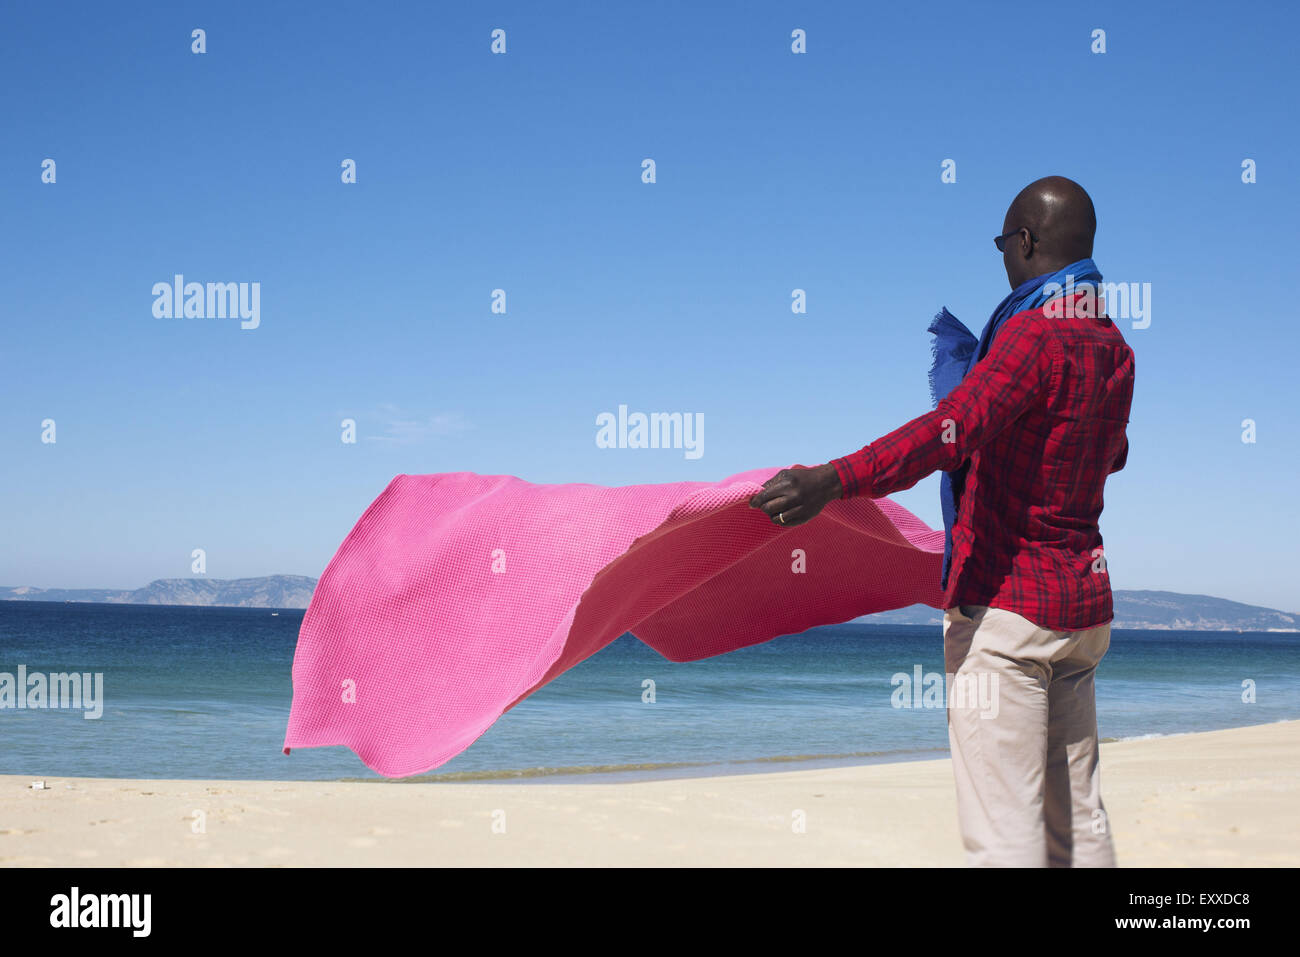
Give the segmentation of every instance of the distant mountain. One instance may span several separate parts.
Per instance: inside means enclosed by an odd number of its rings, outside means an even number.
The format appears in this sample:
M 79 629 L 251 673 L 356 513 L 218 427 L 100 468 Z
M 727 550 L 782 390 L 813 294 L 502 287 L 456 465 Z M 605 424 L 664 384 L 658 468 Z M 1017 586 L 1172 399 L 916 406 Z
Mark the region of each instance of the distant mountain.
M 125 591 L 101 589 L 43 589 L 28 587 L 0 588 L 0 600 L 59 601 L 269 608 L 306 608 L 318 579 L 305 576 L 275 575 L 266 577 L 225 580 L 203 578 L 159 579 L 139 589 Z
M 1195 595 L 1161 591 L 1133 591 L 1117 590 L 1113 593 L 1115 616 L 1113 628 L 1160 630 L 1254 631 L 1300 631 L 1300 615 L 1204 595 Z M 914 605 L 907 608 L 860 617 L 857 621 L 887 624 L 940 624 L 943 614 L 927 606 Z
M 61 601 L 271 608 L 306 608 L 318 580 L 307 576 L 277 575 L 267 577 L 226 580 L 199 578 L 157 580 L 142 588 L 128 591 L 105 589 L 42 589 L 30 587 L 0 588 L 0 600 Z M 1209 596 L 1159 591 L 1119 591 L 1114 591 L 1115 628 L 1169 630 L 1246 631 L 1300 631 L 1300 615 Z M 862 617 L 855 620 L 870 623 L 932 625 L 941 623 L 941 613 L 927 606 L 917 605 Z

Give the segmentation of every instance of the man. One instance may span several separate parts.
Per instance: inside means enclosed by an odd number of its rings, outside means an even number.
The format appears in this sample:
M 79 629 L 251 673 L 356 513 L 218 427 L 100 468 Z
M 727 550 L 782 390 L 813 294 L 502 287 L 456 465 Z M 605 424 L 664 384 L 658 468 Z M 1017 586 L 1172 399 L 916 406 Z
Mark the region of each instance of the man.
M 989 866 L 1114 866 L 1114 852 L 1100 792 L 1094 669 L 1108 648 L 1113 605 L 1098 526 L 1106 476 L 1125 464 L 1134 372 L 1133 353 L 1097 303 L 1100 275 L 1091 259 L 1096 220 L 1091 199 L 1078 184 L 1059 176 L 1030 183 L 1013 201 L 996 240 L 1013 293 L 996 310 L 978 343 L 945 311 L 931 328 L 940 338 L 935 372 L 937 407 L 858 451 L 818 467 L 786 469 L 772 478 L 749 502 L 783 527 L 806 523 L 834 498 L 866 495 L 876 498 L 907 488 L 935 470 L 944 470 L 945 522 L 949 532 L 944 564 L 946 669 L 953 684 L 981 681 L 996 692 L 996 710 L 949 698 L 948 723 L 962 835 L 969 864 Z

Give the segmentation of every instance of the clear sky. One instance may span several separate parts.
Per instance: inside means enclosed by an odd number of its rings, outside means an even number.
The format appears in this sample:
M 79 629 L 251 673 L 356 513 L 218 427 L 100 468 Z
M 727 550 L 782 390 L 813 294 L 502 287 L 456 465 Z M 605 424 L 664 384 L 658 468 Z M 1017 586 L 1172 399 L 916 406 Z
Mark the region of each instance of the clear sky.
M 191 550 L 205 548 L 210 578 L 320 573 L 354 521 L 394 474 L 471 471 L 614 485 L 720 478 L 755 467 L 819 463 L 852 451 L 928 408 L 929 317 L 945 304 L 977 332 L 1008 287 L 992 238 L 1014 193 L 1040 175 L 1065 174 L 1088 188 L 1100 213 L 1095 259 L 1108 280 L 1151 284 L 1149 328 L 1120 324 L 1138 357 L 1128 468 L 1110 479 L 1102 525 L 1114 587 L 1201 592 L 1296 611 L 1298 325 L 1293 290 L 1300 191 L 1294 4 L 661 4 L 246 4 L 6 5 L 2 25 L 0 444 L 0 585 L 129 588 L 190 573 Z M 190 282 L 260 282 L 260 326 L 243 330 L 236 319 L 156 319 L 152 287 L 180 273 Z M 705 450 L 597 448 L 596 415 L 629 410 L 701 413 Z M 894 498 L 937 526 L 937 477 Z M 807 314 L 791 313 L 791 290 L 806 289 Z M 356 419 L 358 441 L 341 442 L 342 419 Z M 795 28 L 807 31 L 807 54 L 790 51 Z M 206 54 L 191 53 L 193 29 L 206 30 Z M 506 314 L 492 313 L 492 289 L 506 290 Z M 506 30 L 506 54 L 491 53 L 494 28 Z M 343 160 L 356 161 L 357 183 L 340 182 Z M 1106 30 L 1106 53 L 1091 53 L 1093 29 Z M 956 183 L 940 182 L 944 159 L 956 161 Z M 657 182 L 642 183 L 643 159 L 655 160 Z M 1257 183 L 1241 182 L 1246 158 L 1256 161 Z M 43 420 L 54 419 L 56 443 L 41 442 Z M 1256 442 L 1242 442 L 1244 418 L 1256 421 Z M 45 159 L 55 160 L 56 182 L 41 182 Z

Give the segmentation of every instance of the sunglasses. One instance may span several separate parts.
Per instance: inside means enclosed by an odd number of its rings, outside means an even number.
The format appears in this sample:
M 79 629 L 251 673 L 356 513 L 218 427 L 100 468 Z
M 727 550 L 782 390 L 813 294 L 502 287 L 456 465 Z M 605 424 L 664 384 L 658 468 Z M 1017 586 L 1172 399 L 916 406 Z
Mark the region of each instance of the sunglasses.
M 1028 234 L 1032 242 L 1037 242 L 1037 238 L 1027 227 L 1022 227 L 994 238 L 995 247 L 1000 252 L 1005 252 L 1005 241 L 1009 238 L 1018 234 L 1023 231 Z

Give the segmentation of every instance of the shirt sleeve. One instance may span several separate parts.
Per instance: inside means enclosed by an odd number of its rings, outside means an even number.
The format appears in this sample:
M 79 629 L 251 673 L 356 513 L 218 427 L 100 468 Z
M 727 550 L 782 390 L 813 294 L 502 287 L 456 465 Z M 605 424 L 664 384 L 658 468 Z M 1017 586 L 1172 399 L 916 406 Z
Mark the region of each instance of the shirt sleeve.
M 1127 437 L 1125 437 L 1122 449 L 1112 463 L 1108 473 L 1112 474 L 1121 470 L 1125 467 L 1129 450 L 1129 443 Z
M 1008 320 L 995 338 L 989 352 L 933 411 L 916 418 L 856 452 L 832 461 L 843 487 L 842 498 L 866 495 L 875 499 L 909 487 L 936 470 L 951 471 L 1018 418 L 1050 385 L 1059 343 L 1031 318 Z

